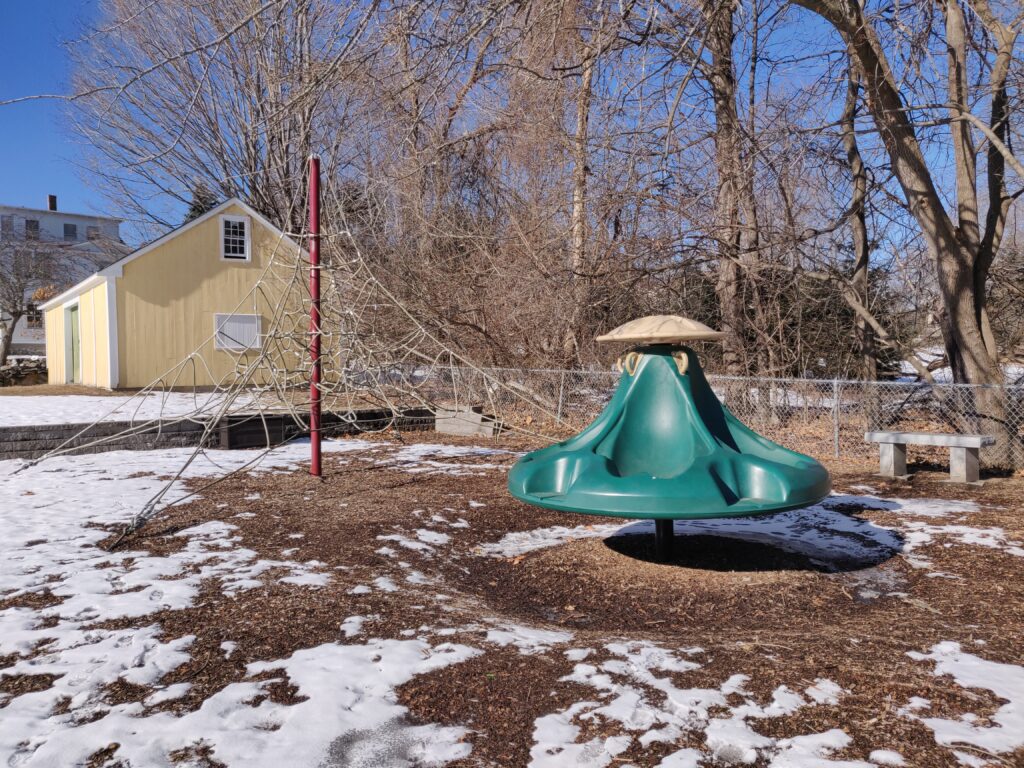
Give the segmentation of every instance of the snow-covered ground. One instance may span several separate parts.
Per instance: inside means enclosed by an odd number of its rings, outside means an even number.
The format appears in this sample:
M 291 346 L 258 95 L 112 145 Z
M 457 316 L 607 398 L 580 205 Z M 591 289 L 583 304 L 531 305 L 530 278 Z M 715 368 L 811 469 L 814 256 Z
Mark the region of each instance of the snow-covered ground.
M 189 415 L 208 417 L 216 414 L 224 401 L 224 395 L 216 393 L 189 393 L 175 392 L 101 396 L 77 395 L 33 395 L 5 396 L 0 389 L 0 426 L 27 426 L 57 424 L 87 424 L 99 421 L 129 421 L 142 422 L 158 419 L 173 419 Z M 236 411 L 248 401 L 241 397 L 230 406 Z
M 823 566 L 872 565 L 901 552 L 912 566 L 927 568 L 930 561 L 916 554 L 915 550 L 941 536 L 949 547 L 956 543 L 994 548 L 1012 556 L 1024 558 L 1024 545 L 1012 539 L 1002 528 L 930 523 L 917 518 L 931 519 L 970 513 L 978 508 L 973 502 L 925 499 L 881 499 L 870 496 L 852 497 L 834 494 L 821 503 L 802 509 L 779 513 L 766 518 L 728 518 L 713 520 L 677 520 L 674 524 L 675 533 L 680 536 L 705 534 L 772 545 L 782 550 L 800 554 Z M 653 521 L 641 521 L 623 526 L 619 524 L 582 525 L 570 528 L 562 526 L 509 533 L 498 541 L 479 547 L 483 554 L 499 557 L 512 557 L 579 539 L 604 538 L 614 535 L 653 534 Z M 899 513 L 906 518 L 898 531 L 844 514 L 838 510 L 855 500 L 860 507 L 882 509 Z
M 1016 363 L 1004 363 L 1003 372 L 1007 385 L 1014 386 L 1024 386 L 1024 366 Z M 945 358 L 945 349 L 941 346 L 933 346 L 916 349 L 915 354 L 927 366 Z M 936 383 L 953 383 L 952 369 L 946 366 L 931 371 Z M 908 381 L 917 381 L 919 377 L 912 364 L 906 361 L 900 361 L 901 380 Z
M 294 704 L 276 703 L 266 693 L 277 678 L 233 682 L 183 716 L 144 707 L 187 695 L 190 683 L 162 686 L 161 677 L 187 661 L 196 636 L 165 637 L 153 614 L 194 605 L 202 582 L 215 579 L 227 596 L 262 586 L 270 579 L 310 589 L 330 589 L 339 577 L 322 563 L 290 556 L 269 560 L 243 545 L 229 515 L 180 531 L 181 550 L 161 556 L 137 551 L 107 552 L 98 546 L 110 526 L 126 523 L 182 464 L 191 451 L 183 449 L 65 457 L 16 472 L 22 462 L 0 462 L 0 600 L 47 590 L 61 602 L 41 608 L 15 607 L 0 610 L 0 656 L 15 655 L 0 676 L 54 674 L 52 687 L 16 695 L 0 693 L 0 764 L 15 766 L 81 765 L 100 745 L 117 744 L 117 758 L 133 766 L 171 765 L 170 753 L 200 744 L 227 766 L 435 766 L 472 754 L 471 727 L 409 723 L 395 688 L 420 675 L 504 648 L 528 657 L 556 652 L 572 663 L 572 672 L 561 681 L 587 690 L 587 696 L 535 718 L 530 749 L 530 766 L 621 766 L 621 755 L 637 744 L 675 743 L 699 733 L 705 746 L 673 749 L 659 764 L 664 768 L 751 764 L 759 760 L 775 768 L 856 768 L 913 764 L 914 756 L 893 750 L 882 731 L 866 760 L 834 757 L 852 741 L 840 727 L 783 739 L 764 736 L 756 723 L 823 704 L 840 705 L 849 692 L 825 677 L 775 689 L 767 702 L 749 691 L 752 669 L 736 669 L 712 685 L 685 687 L 678 679 L 705 667 L 704 651 L 620 637 L 593 647 L 580 644 L 573 632 L 532 627 L 488 616 L 469 626 L 445 626 L 443 611 L 436 614 L 437 627 L 410 627 L 399 640 L 366 637 L 366 616 L 339 616 L 340 639 L 246 666 L 248 678 L 280 669 L 304 700 Z M 903 522 L 898 531 L 839 513 L 850 497 L 835 496 L 810 509 L 771 518 L 677 523 L 679 533 L 709 533 L 772 543 L 809 556 L 869 560 L 898 551 L 921 569 L 930 565 L 916 550 L 940 536 L 948 546 L 983 546 L 1024 558 L 1024 548 L 998 528 L 975 528 L 961 521 L 977 509 L 971 502 L 855 497 L 859 503 L 898 513 Z M 953 642 L 940 642 L 924 653 L 908 649 L 908 657 L 965 688 L 990 690 L 1003 703 L 985 718 L 930 716 L 930 702 L 919 698 L 893 702 L 904 718 L 924 724 L 949 751 L 951 764 L 986 765 L 980 754 L 1001 754 L 1024 747 L 1024 667 L 988 661 Z M 493 469 L 494 449 L 422 444 L 386 447 L 359 439 L 325 443 L 325 451 L 351 454 L 391 469 L 416 474 L 443 472 L 457 477 Z M 383 556 L 438 559 L 469 525 L 454 508 L 433 514 L 414 509 L 420 528 L 379 537 Z M 646 523 L 515 530 L 480 548 L 479 556 L 511 557 L 579 538 L 645 531 Z M 257 454 L 247 451 L 208 451 L 185 471 L 186 478 L 210 477 L 243 466 Z M 394 593 L 431 580 L 406 564 L 405 582 L 385 572 L 352 591 Z M 308 455 L 307 442 L 276 448 L 254 469 L 258 472 L 293 468 Z M 154 688 L 144 703 L 111 704 L 103 700 L 103 688 L 120 680 Z M 95 628 L 98 623 L 129 619 L 125 629 Z M 444 638 L 469 631 L 478 641 L 450 642 Z M 587 723 L 601 723 L 601 737 L 584 732 Z M 226 640 L 220 647 L 229 656 L 235 644 Z
M 250 674 L 282 668 L 308 701 L 290 707 L 267 701 L 251 706 L 273 680 L 229 685 L 198 710 L 180 718 L 164 712 L 141 717 L 141 704 L 103 705 L 101 689 L 119 680 L 150 686 L 187 659 L 193 636 L 162 640 L 159 625 L 147 621 L 148 614 L 191 606 L 204 579 L 218 579 L 226 594 L 263 585 L 260 577 L 273 570 L 281 582 L 323 588 L 332 576 L 316 562 L 266 560 L 240 545 L 230 523 L 215 520 L 178 533 L 186 541 L 183 551 L 165 557 L 130 551 L 109 553 L 96 545 L 109 534 L 96 526 L 124 525 L 164 483 L 156 478 L 179 470 L 190 451 L 183 449 L 157 452 L 115 452 L 50 461 L 15 475 L 21 461 L 0 462 L 0 526 L 3 532 L 0 598 L 11 598 L 45 588 L 64 601 L 50 609 L 9 608 L 0 612 L 0 654 L 28 654 L 42 645 L 44 652 L 0 670 L 0 675 L 59 675 L 52 688 L 15 697 L 0 694 L 0 762 L 6 765 L 58 766 L 82 764 L 100 744 L 120 743 L 119 756 L 138 766 L 169 765 L 169 753 L 198 742 L 212 746 L 218 759 L 232 766 L 320 765 L 337 738 L 351 733 L 364 745 L 348 745 L 345 766 L 395 765 L 388 755 L 408 755 L 426 765 L 437 765 L 468 753 L 464 729 L 403 725 L 393 689 L 413 676 L 473 657 L 480 650 L 447 643 L 429 644 L 421 640 L 374 640 L 356 645 L 329 644 L 300 651 L 289 658 L 249 666 Z M 218 475 L 251 461 L 256 453 L 210 451 L 187 468 L 186 479 Z M 308 456 L 308 442 L 299 442 L 275 450 L 256 471 L 289 469 Z M 365 450 L 372 445 L 358 440 L 325 442 L 326 452 Z M 156 691 L 146 704 L 181 697 L 189 690 L 187 683 Z M 137 618 L 137 629 L 107 630 L 88 628 L 97 622 Z

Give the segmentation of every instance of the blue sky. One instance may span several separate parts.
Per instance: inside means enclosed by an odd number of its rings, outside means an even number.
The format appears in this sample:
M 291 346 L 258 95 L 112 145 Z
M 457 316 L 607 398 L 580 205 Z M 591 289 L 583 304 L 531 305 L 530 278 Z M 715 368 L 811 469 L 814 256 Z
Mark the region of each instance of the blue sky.
M 104 200 L 81 180 L 75 163 L 76 146 L 61 124 L 62 103 L 54 99 L 0 107 L 0 203 L 44 208 L 47 194 L 57 194 L 62 210 L 106 213 Z M 45 93 L 66 93 L 69 81 L 69 68 L 63 41 L 77 38 L 86 32 L 96 13 L 96 0 L 0 0 L 0 99 Z

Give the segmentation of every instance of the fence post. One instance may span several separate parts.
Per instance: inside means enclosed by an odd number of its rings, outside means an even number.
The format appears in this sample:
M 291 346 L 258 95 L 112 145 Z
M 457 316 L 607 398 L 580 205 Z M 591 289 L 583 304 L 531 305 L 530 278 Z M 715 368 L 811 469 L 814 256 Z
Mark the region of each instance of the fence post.
M 832 412 L 833 418 L 833 430 L 834 456 L 837 460 L 840 456 L 840 394 L 840 385 L 838 379 L 834 379 L 832 388 L 833 406 Z
M 556 420 L 558 423 L 562 423 L 563 399 L 566 372 L 564 369 L 561 373 Z

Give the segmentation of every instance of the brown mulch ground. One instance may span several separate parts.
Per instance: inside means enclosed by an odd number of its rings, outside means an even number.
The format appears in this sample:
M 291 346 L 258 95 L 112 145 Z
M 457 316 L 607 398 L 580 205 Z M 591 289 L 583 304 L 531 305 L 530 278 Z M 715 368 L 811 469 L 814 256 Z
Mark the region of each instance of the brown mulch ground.
M 932 665 L 906 656 L 950 639 L 991 661 L 1024 664 L 1024 588 L 1019 559 L 993 549 L 936 542 L 919 550 L 939 570 L 957 578 L 930 578 L 898 556 L 864 569 L 833 572 L 806 558 L 770 546 L 710 536 L 688 537 L 672 563 L 654 563 L 651 536 L 582 540 L 508 559 L 480 556 L 476 548 L 509 532 L 558 525 L 592 525 L 596 519 L 524 506 L 506 494 L 504 470 L 482 469 L 468 475 L 414 474 L 372 462 L 373 453 L 328 454 L 322 482 L 303 473 L 239 475 L 203 491 L 203 498 L 168 511 L 129 541 L 128 548 L 168 553 L 186 542 L 174 532 L 215 518 L 237 525 L 242 545 L 273 559 L 320 560 L 335 573 L 331 586 L 317 589 L 277 584 L 228 596 L 210 582 L 192 608 L 146 616 L 146 623 L 159 622 L 167 638 L 196 634 L 190 661 L 167 675 L 161 684 L 191 682 L 189 695 L 154 708 L 173 711 L 193 709 L 218 690 L 245 677 L 247 662 L 286 657 L 298 649 L 341 640 L 340 623 L 350 615 L 368 616 L 361 637 L 407 638 L 410 630 L 438 643 L 437 628 L 456 628 L 445 640 L 482 647 L 486 619 L 574 632 L 572 647 L 596 649 L 588 664 L 611 658 L 603 645 L 618 638 L 647 640 L 675 648 L 700 646 L 699 671 L 671 675 L 679 687 L 717 687 L 733 673 L 750 675 L 748 687 L 764 703 L 780 684 L 799 690 L 824 676 L 849 691 L 838 705 L 807 706 L 791 716 L 757 721 L 755 728 L 769 737 L 794 736 L 842 727 L 854 740 L 838 757 L 864 760 L 872 749 L 893 749 L 921 768 L 950 766 L 951 752 L 937 747 L 930 729 L 895 713 L 913 695 L 932 700 L 932 716 L 955 717 L 970 711 L 984 718 L 1001 704 L 988 691 L 967 691 L 931 674 Z M 574 668 L 559 649 L 528 656 L 511 647 L 489 647 L 482 656 L 413 679 L 398 691 L 414 720 L 464 726 L 472 730 L 473 754 L 463 765 L 525 766 L 536 718 L 600 694 L 592 688 L 559 680 Z M 998 477 L 980 488 L 945 484 L 941 472 L 922 472 L 908 482 L 880 480 L 866 465 L 833 467 L 835 490 L 858 494 L 850 486 L 869 485 L 881 497 L 969 499 L 982 505 L 966 525 L 1003 527 L 1011 538 L 1024 538 L 1024 480 Z M 469 523 L 463 529 L 432 523 L 453 538 L 431 557 L 377 537 L 399 534 L 411 537 L 436 515 Z M 683 742 L 631 748 L 618 762 L 651 767 L 672 750 L 703 744 L 699 731 Z M 141 701 L 149 690 L 125 684 L 108 688 L 109 701 Z M 887 525 L 896 525 L 898 513 L 858 509 L 853 505 L 842 512 Z M 348 593 L 385 575 L 403 587 L 397 592 Z M 440 461 L 511 465 L 515 454 Z M 891 586 L 881 596 L 866 599 L 860 587 L 866 578 Z M 49 683 L 35 676 L 5 683 L 29 691 Z M 283 703 L 294 699 L 296 691 L 281 683 L 270 695 Z M 1000 757 L 996 764 L 1024 765 L 1024 751 Z M 457 443 L 458 439 L 416 434 L 412 440 Z M 419 570 L 431 583 L 414 585 L 403 580 Z M 219 647 L 223 641 L 238 643 L 229 659 Z M 601 733 L 601 723 L 590 723 L 583 735 Z M 529 442 L 520 438 L 501 447 L 526 448 Z M 383 545 L 399 551 L 398 556 L 378 553 Z

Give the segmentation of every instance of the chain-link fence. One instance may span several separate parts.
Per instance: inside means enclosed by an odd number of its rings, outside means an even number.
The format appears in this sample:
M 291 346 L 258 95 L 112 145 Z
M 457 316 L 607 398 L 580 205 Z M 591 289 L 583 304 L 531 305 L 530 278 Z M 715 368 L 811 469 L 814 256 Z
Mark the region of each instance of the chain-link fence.
M 988 466 L 1024 467 L 1024 387 L 987 387 L 970 385 L 801 379 L 772 379 L 710 375 L 708 379 L 716 394 L 741 421 L 773 441 L 818 458 L 847 458 L 868 459 L 877 455 L 877 447 L 864 442 L 864 433 L 873 430 L 942 432 L 993 434 L 998 444 L 982 450 L 982 463 Z M 571 370 L 472 369 L 440 368 L 424 382 L 434 402 L 451 401 L 466 406 L 478 406 L 508 421 L 576 432 L 590 422 L 611 398 L 619 379 L 618 373 Z M 926 458 L 945 463 L 948 459 L 942 449 L 913 448 L 915 461 Z

